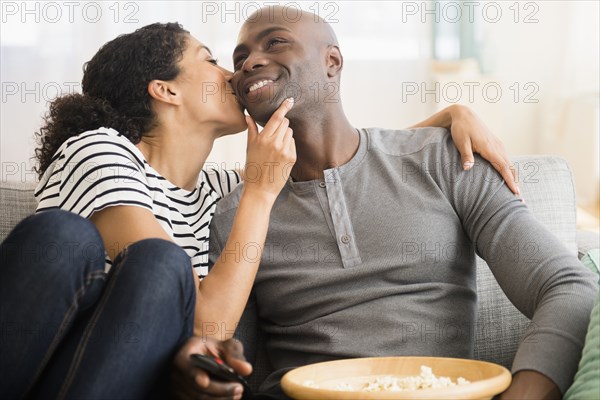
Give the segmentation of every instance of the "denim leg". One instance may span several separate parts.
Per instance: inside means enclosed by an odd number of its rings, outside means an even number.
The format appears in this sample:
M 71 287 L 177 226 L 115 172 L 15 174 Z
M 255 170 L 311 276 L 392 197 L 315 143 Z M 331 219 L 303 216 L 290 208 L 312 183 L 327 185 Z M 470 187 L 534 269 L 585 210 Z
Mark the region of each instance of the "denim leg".
M 62 339 L 71 327 L 76 316 L 97 301 L 105 284 L 106 275 L 104 271 L 104 247 L 99 233 L 91 222 L 75 214 L 59 210 L 54 210 L 33 215 L 20 222 L 0 246 L 0 399 L 17 399 L 24 396 L 46 365 Z
M 40 383 L 37 392 L 39 398 L 78 399 L 146 399 L 154 397 L 165 398 L 163 393 L 156 391 L 156 386 L 168 377 L 172 358 L 185 340 L 192 336 L 196 293 L 190 259 L 180 247 L 171 242 L 159 239 L 147 239 L 132 244 L 115 259 L 104 293 L 95 308 L 65 341 L 64 345 Z

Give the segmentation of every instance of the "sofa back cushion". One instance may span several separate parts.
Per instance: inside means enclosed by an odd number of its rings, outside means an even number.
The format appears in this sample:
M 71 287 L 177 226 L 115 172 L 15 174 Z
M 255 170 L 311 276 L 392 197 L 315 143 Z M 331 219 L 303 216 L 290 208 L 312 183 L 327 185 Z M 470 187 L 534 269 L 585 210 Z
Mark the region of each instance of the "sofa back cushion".
M 0 183 L 0 242 L 2 242 L 16 224 L 29 215 L 35 212 L 38 203 L 34 200 L 33 192 L 37 183 L 25 183 L 8 181 Z

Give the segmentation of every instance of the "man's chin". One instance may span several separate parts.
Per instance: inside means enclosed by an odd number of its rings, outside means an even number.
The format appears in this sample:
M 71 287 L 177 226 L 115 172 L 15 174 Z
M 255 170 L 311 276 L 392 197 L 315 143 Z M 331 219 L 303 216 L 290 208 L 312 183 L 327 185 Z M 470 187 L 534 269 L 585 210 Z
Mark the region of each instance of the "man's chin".
M 264 101 L 259 104 L 255 103 L 253 104 L 249 104 L 246 109 L 250 115 L 256 122 L 262 126 L 264 126 L 276 110 L 277 110 L 278 106 L 267 101 Z

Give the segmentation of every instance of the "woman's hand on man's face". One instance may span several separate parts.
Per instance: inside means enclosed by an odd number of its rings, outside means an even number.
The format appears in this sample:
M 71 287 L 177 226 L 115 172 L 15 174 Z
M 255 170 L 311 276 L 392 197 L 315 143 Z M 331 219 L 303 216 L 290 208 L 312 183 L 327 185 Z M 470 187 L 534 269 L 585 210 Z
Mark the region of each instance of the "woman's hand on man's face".
M 292 130 L 289 126 L 289 121 L 285 116 L 292 108 L 294 103 L 292 97 L 284 101 L 265 125 L 263 130 L 259 132 L 256 124 L 250 115 L 246 117 L 248 124 L 248 138 L 246 166 L 244 172 L 245 191 L 257 193 L 274 202 L 285 184 L 296 160 L 296 148 Z

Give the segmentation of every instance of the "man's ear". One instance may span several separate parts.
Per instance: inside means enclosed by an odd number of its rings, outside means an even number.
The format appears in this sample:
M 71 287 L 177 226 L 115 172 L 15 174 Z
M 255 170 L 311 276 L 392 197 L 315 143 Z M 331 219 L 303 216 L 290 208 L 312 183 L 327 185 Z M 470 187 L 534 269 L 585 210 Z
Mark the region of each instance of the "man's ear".
M 334 45 L 330 45 L 327 50 L 326 57 L 327 55 L 327 69 L 328 77 L 334 77 L 338 75 L 341 71 L 343 67 L 343 57 L 340 50 L 338 46 Z
M 153 99 L 166 103 L 176 105 L 181 105 L 181 97 L 179 96 L 179 92 L 173 83 L 167 82 L 160 80 L 152 80 L 148 85 L 148 92 Z

